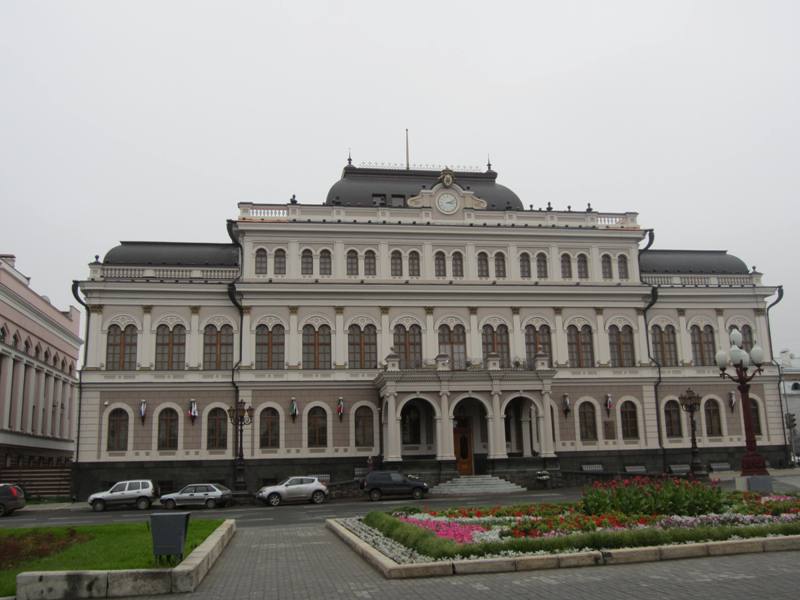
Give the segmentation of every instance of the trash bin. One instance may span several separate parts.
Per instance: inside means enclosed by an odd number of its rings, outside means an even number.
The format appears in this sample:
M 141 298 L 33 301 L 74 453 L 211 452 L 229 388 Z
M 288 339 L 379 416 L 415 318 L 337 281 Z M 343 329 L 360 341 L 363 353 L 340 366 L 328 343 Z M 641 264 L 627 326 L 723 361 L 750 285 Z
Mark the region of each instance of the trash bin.
M 153 553 L 157 558 L 161 556 L 177 556 L 183 559 L 184 548 L 187 536 L 190 512 L 170 512 L 168 513 L 155 513 L 150 515 L 150 525 L 153 548 Z

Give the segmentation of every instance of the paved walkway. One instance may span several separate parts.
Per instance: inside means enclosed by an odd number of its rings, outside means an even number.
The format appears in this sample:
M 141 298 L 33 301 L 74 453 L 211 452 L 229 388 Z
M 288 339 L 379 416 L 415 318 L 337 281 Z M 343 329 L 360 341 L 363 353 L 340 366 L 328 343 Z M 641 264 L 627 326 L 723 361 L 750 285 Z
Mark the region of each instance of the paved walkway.
M 476 600 L 516 598 L 628 599 L 743 599 L 748 598 L 797 599 L 799 552 L 774 553 L 617 566 L 392 581 L 386 580 L 321 525 L 240 529 L 230 545 L 196 593 L 180 597 L 195 600 L 331 600 L 335 599 L 394 600 Z M 163 595 L 151 600 L 164 600 Z

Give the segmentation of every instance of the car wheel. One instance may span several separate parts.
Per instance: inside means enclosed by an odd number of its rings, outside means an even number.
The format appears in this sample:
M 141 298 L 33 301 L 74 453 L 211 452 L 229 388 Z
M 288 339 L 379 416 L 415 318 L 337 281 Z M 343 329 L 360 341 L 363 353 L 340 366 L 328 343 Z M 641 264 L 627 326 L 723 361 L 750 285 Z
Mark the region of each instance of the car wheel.
M 417 488 L 412 489 L 412 496 L 413 498 L 418 500 L 423 498 L 424 493 L 422 488 Z
M 314 504 L 322 504 L 325 500 L 325 496 L 323 492 L 318 490 L 319 491 L 315 491 L 312 495 L 311 500 Z
M 273 493 L 268 496 L 267 501 L 269 505 L 274 507 L 279 505 L 281 502 L 281 496 L 277 493 Z
M 4 505 L 2 504 L 0 504 L 0 517 L 4 516 L 6 514 L 6 510 Z
M 369 493 L 370 500 L 373 501 L 378 501 L 381 499 L 382 495 L 381 491 L 378 489 L 372 489 Z
M 173 510 L 176 508 L 176 503 L 174 500 L 170 499 L 166 501 L 164 505 L 166 509 Z
M 147 498 L 142 497 L 142 498 L 137 499 L 136 504 L 136 508 L 140 510 L 146 510 L 150 508 L 151 504 L 150 500 Z
M 216 508 L 216 501 L 213 499 L 208 499 L 205 504 L 206 508 L 208 509 L 212 509 Z
M 92 504 L 92 508 L 94 512 L 103 512 L 105 509 L 105 502 L 101 500 L 95 500 Z

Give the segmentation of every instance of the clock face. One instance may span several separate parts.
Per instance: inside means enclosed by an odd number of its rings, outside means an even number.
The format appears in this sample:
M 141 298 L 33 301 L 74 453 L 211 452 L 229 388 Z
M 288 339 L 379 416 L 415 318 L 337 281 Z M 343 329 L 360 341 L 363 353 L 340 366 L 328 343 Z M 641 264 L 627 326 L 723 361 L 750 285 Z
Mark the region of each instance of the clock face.
M 437 207 L 442 213 L 447 214 L 451 214 L 455 212 L 458 208 L 458 200 L 455 195 L 448 193 L 443 193 L 438 197 L 437 202 Z

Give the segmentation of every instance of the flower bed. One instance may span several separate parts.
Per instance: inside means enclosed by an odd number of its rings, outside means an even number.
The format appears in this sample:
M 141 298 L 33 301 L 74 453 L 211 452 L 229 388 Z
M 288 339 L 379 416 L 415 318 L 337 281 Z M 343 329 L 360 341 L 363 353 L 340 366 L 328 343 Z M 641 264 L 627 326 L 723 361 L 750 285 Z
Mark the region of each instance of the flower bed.
M 584 549 L 607 549 L 767 536 L 800 534 L 800 498 L 793 496 L 761 496 L 753 493 L 723 492 L 717 486 L 683 480 L 635 478 L 616 482 L 598 483 L 587 490 L 580 502 L 560 504 L 538 504 L 485 508 L 457 507 L 441 511 L 420 511 L 412 507 L 390 513 L 372 512 L 363 519 L 364 525 L 422 556 L 436 560 L 515 555 L 536 552 L 560 552 Z

